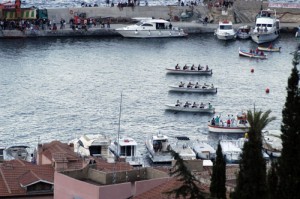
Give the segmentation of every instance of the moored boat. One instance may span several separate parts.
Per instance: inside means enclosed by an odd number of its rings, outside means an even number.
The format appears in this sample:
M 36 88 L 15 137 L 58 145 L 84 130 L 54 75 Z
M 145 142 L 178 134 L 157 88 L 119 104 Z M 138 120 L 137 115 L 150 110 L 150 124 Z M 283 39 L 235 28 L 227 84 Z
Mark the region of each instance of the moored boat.
M 189 102 L 188 101 L 184 104 L 178 100 L 176 103 L 177 104 L 166 104 L 166 110 L 168 110 L 178 112 L 182 112 L 199 113 L 214 113 L 215 111 L 215 109 L 210 103 L 206 104 L 202 104 L 204 103 L 197 104 L 195 101 L 193 104 Z
M 84 157 L 92 156 L 95 157 L 101 157 L 110 160 L 114 159 L 114 155 L 110 152 L 109 147 L 111 144 L 111 140 L 107 136 L 100 134 L 85 134 L 80 137 L 80 138 L 72 140 L 68 143 L 70 143 L 74 144 L 74 152 L 75 152 Z
M 196 84 L 189 82 L 186 87 L 182 82 L 177 86 L 173 85 L 169 86 L 170 91 L 179 92 L 199 93 L 217 93 L 217 88 L 212 84 L 210 85 L 205 83 L 202 85 L 198 84 L 198 82 L 194 83 Z
M 281 47 L 276 48 L 271 46 L 268 47 L 258 46 L 258 50 L 262 51 L 273 52 L 280 52 L 281 51 Z
M 278 38 L 280 29 L 279 24 L 280 22 L 276 15 L 276 11 L 274 10 L 266 9 L 268 10 L 261 10 L 259 14 L 257 15 L 255 28 L 253 29 L 251 33 L 251 37 L 253 41 L 259 44 L 263 43 L 270 42 Z
M 224 21 L 220 21 L 217 30 L 215 30 L 215 35 L 216 35 L 218 39 L 223 40 L 231 40 L 236 38 L 236 32 L 233 28 L 232 22 L 228 20 L 222 20 Z
M 220 144 L 222 148 L 222 152 L 226 162 L 230 164 L 238 164 L 241 158 L 242 150 L 240 146 L 240 144 L 238 140 L 220 140 Z
M 112 153 L 117 157 L 120 158 L 124 158 L 126 162 L 127 162 L 132 166 L 143 166 L 143 162 L 142 157 L 137 154 L 137 143 L 133 138 L 127 137 L 123 137 L 118 139 L 117 139 L 113 142 L 111 144 L 109 148 Z
M 248 122 L 247 120 L 246 113 L 238 113 L 236 117 L 228 115 L 226 119 L 222 119 L 222 117 L 220 116 L 214 116 L 211 121 L 208 122 L 208 131 L 214 133 L 219 133 L 244 134 L 248 131 L 250 127 Z
M 248 39 L 252 36 L 250 35 L 251 27 L 247 25 L 239 27 L 236 34 L 237 34 L 237 38 L 242 39 Z
M 179 154 L 183 160 L 192 160 L 196 159 L 196 155 L 191 146 L 190 138 L 186 136 L 176 136 L 176 140 L 177 140 L 175 144 L 171 146 L 172 150 L 173 150 Z
M 212 75 L 212 69 L 209 68 L 207 64 L 206 67 L 204 67 L 199 64 L 198 67 L 193 66 L 195 65 L 190 66 L 186 65 L 181 68 L 178 64 L 177 64 L 174 69 L 172 68 L 166 68 L 168 74 L 180 74 L 197 75 Z
M 148 152 L 149 157 L 153 163 L 172 163 L 170 162 L 174 159 L 172 155 L 171 154 L 171 147 L 169 143 L 169 139 L 168 136 L 160 134 L 159 132 L 157 135 L 152 135 L 151 137 L 149 136 L 146 140 L 145 145 Z
M 267 55 L 262 52 L 264 51 L 256 51 L 252 50 L 254 51 L 250 50 L 250 51 L 243 50 L 239 48 L 239 55 L 242 56 L 252 58 L 262 59 L 266 59 L 267 57 Z
M 117 28 L 116 31 L 124 37 L 141 38 L 163 38 L 182 37 L 186 37 L 187 35 L 188 34 L 184 32 L 184 30 L 177 27 L 173 27 L 171 23 L 171 22 L 161 19 L 145 19 L 147 20 L 142 20 L 137 23 L 133 25 L 131 25 L 121 28 Z
M 0 147 L 0 160 L 10 160 L 19 159 L 31 162 L 31 155 L 29 152 L 30 147 L 26 145 L 12 145 L 10 146 L 4 147 Z
M 276 158 L 281 156 L 282 146 L 282 141 L 281 136 L 282 132 L 279 130 L 265 130 L 267 131 L 263 131 L 263 146 L 262 146 L 264 151 L 270 156 L 270 158 L 274 157 Z
M 199 159 L 211 160 L 215 159 L 216 155 L 216 150 L 207 142 L 209 141 L 203 140 L 196 140 L 195 142 L 194 140 L 192 147 L 194 151 Z

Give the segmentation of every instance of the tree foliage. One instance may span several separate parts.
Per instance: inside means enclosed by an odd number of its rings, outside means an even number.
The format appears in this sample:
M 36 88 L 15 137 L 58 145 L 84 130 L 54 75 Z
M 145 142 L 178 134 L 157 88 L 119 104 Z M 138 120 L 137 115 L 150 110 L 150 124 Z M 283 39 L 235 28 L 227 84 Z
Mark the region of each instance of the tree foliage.
M 285 199 L 294 199 L 299 198 L 300 192 L 300 102 L 299 79 L 299 70 L 296 68 L 299 63 L 300 54 L 294 53 L 293 66 L 290 76 L 288 80 L 287 93 L 286 101 L 282 113 L 282 121 L 281 128 L 282 134 L 281 136 L 283 149 L 282 150 L 281 156 L 278 161 L 278 170 L 279 184 L 278 193 L 280 198 Z
M 182 182 L 181 186 L 170 191 L 166 192 L 169 195 L 174 195 L 176 199 L 181 197 L 183 198 L 196 199 L 204 199 L 204 197 L 201 191 L 197 185 L 196 183 L 200 184 L 200 183 L 195 177 L 188 169 L 186 165 L 185 166 L 184 161 L 176 151 L 171 150 L 172 155 L 176 161 L 176 162 L 173 169 L 175 169 L 169 173 L 174 177 L 176 177 L 178 181 Z
M 248 134 L 249 139 L 245 143 L 242 152 L 241 159 L 239 165 L 240 170 L 238 176 L 237 181 L 237 185 L 235 191 L 232 195 L 234 199 L 265 199 L 267 195 L 266 180 L 266 163 L 262 153 L 262 131 L 271 121 L 275 120 L 275 117 L 269 117 L 271 111 L 269 110 L 264 113 L 261 111 L 253 111 L 253 113 L 250 109 L 247 113 L 247 117 L 250 127 Z
M 223 155 L 222 150 L 220 143 L 219 142 L 218 147 L 216 153 L 216 159 L 213 166 L 213 171 L 211 179 L 210 190 L 211 196 L 218 199 L 226 199 L 226 185 L 225 187 L 226 179 L 226 162 Z

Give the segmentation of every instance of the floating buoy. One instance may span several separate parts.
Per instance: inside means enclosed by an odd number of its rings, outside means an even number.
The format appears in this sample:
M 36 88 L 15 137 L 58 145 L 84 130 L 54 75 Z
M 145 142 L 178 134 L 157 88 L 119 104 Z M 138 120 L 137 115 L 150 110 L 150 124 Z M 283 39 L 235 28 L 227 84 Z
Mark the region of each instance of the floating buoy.
M 251 72 L 252 73 L 254 73 L 254 69 L 252 67 Z
M 267 87 L 265 92 L 268 93 L 270 92 L 270 89 L 268 88 Z

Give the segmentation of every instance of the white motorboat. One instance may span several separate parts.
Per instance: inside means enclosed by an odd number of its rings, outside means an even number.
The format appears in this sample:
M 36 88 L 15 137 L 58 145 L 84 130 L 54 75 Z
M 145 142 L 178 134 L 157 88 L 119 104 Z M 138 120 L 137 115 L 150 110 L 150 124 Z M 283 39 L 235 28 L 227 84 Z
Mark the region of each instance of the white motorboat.
M 208 142 L 208 141 L 201 140 L 198 140 L 194 141 L 192 146 L 195 153 L 196 153 L 197 157 L 197 158 L 207 160 L 212 160 L 216 158 L 216 151 Z
M 176 104 L 166 104 L 166 110 L 179 112 L 183 112 L 200 113 L 213 113 L 215 112 L 215 108 L 209 103 L 208 104 L 204 104 L 202 103 L 198 104 L 194 102 L 193 104 L 188 102 L 184 103 L 186 104 L 181 104 L 183 103 L 178 101 L 177 102 Z
M 109 148 L 113 154 L 117 157 L 122 158 L 124 158 L 126 162 L 127 162 L 132 166 L 143 166 L 143 161 L 142 157 L 137 155 L 137 143 L 133 138 L 127 137 L 121 137 L 123 138 L 119 138 L 119 141 L 117 140 L 114 141 Z
M 265 10 L 261 10 L 257 17 L 256 18 L 255 27 L 251 32 L 251 37 L 253 41 L 259 44 L 270 42 L 278 38 L 280 29 L 280 22 L 278 18 L 277 20 L 276 14 L 276 10 L 272 10 L 269 9 Z
M 188 34 L 184 32 L 184 30 L 177 27 L 173 27 L 171 23 L 171 22 L 161 19 L 145 19 L 147 20 L 142 20 L 137 23 L 133 25 L 131 25 L 121 28 L 117 28 L 116 31 L 124 37 L 141 38 L 163 38 L 182 37 L 186 37 L 187 35 Z
M 237 34 L 237 38 L 242 39 L 249 39 L 251 36 L 250 31 L 251 33 L 251 27 L 247 25 L 246 25 L 239 27 L 236 34 Z
M 215 30 L 215 35 L 216 35 L 218 39 L 223 40 L 231 40 L 236 38 L 236 32 L 233 28 L 233 25 L 231 21 L 227 20 L 222 20 L 224 21 L 220 21 L 217 30 Z
M 244 143 L 239 143 L 239 140 L 222 140 L 221 139 L 220 144 L 222 148 L 222 152 L 225 159 L 227 163 L 234 164 L 235 164 L 239 163 L 242 152 L 241 145 Z
M 217 88 L 212 84 L 210 85 L 205 83 L 202 85 L 198 84 L 198 82 L 194 83 L 188 83 L 185 87 L 184 83 L 181 82 L 178 86 L 172 85 L 169 86 L 170 90 L 171 91 L 176 92 L 180 92 L 197 93 L 217 93 Z
M 265 130 L 267 131 L 263 131 L 263 150 L 271 157 L 279 157 L 281 156 L 282 146 L 282 142 L 281 135 L 283 133 L 279 130 Z
M 209 132 L 218 133 L 223 133 L 240 134 L 244 134 L 248 131 L 250 127 L 248 122 L 247 120 L 246 113 L 238 113 L 236 117 L 228 115 L 227 118 L 223 119 L 222 118 L 221 116 L 214 116 L 211 121 L 208 122 L 208 130 Z
M 0 147 L 0 160 L 10 160 L 19 159 L 31 162 L 31 154 L 29 153 L 29 149 L 30 147 L 26 145 L 11 145 L 13 146 L 4 147 Z
M 174 159 L 170 152 L 171 148 L 170 144 L 169 143 L 169 138 L 165 135 L 163 135 L 160 133 L 156 135 L 152 135 L 152 136 L 147 138 L 145 143 L 148 153 L 149 157 L 152 161 L 154 163 L 172 163 L 170 162 Z
M 176 139 L 177 140 L 174 146 L 173 144 L 171 147 L 174 151 L 178 153 L 183 160 L 192 160 L 196 159 L 196 155 L 191 146 L 191 143 L 189 137 L 185 136 L 177 136 Z
M 82 156 L 87 157 L 87 156 L 100 157 L 111 160 L 115 156 L 110 152 L 109 147 L 111 144 L 111 140 L 107 136 L 100 134 L 84 134 L 86 135 L 82 135 L 79 139 L 75 139 L 69 142 L 74 144 L 74 151 Z

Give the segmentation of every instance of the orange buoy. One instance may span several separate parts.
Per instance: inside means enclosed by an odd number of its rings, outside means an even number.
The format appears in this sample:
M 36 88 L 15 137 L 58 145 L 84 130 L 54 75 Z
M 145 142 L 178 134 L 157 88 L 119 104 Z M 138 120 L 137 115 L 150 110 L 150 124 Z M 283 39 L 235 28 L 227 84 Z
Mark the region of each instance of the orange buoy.
M 269 93 L 270 91 L 270 89 L 268 88 L 266 88 L 266 93 Z
M 254 71 L 253 67 L 251 70 L 251 73 L 255 72 Z

